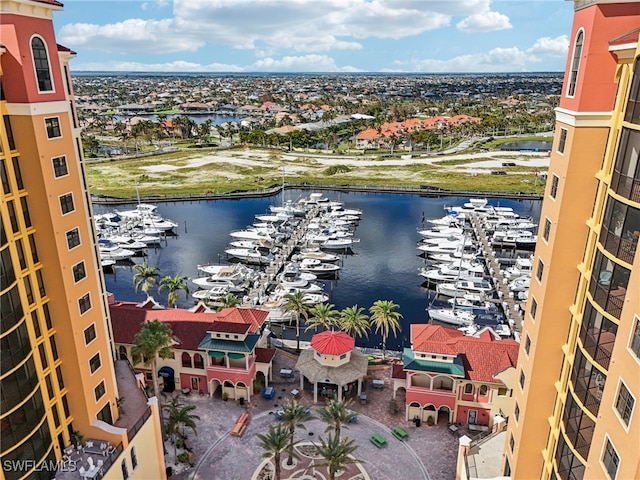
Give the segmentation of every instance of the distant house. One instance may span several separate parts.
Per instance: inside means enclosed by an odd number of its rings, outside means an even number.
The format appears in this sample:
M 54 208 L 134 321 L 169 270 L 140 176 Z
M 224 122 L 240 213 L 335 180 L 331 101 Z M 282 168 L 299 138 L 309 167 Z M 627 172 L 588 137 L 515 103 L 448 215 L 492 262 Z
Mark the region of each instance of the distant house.
M 170 376 L 177 388 L 193 390 L 215 396 L 226 394 L 229 398 L 249 400 L 254 393 L 254 380 L 258 379 L 261 384 L 268 385 L 272 377 L 272 365 L 275 349 L 267 348 L 267 338 L 263 326 L 269 312 L 250 308 L 229 308 L 217 313 L 200 304 L 189 310 L 163 307 L 150 298 L 141 303 L 113 301 L 109 303 L 114 339 L 119 358 L 126 358 L 132 361 L 131 350 L 136 335 L 146 321 L 158 320 L 170 324 L 174 339 L 173 347 L 174 358 L 158 360 L 158 367 L 165 377 Z M 147 382 L 152 381 L 150 368 L 141 363 L 134 365 L 135 369 L 145 373 Z
M 403 355 L 403 364 L 394 366 L 392 373 L 394 385 L 394 398 L 398 390 L 404 389 L 406 393 L 406 419 L 428 422 L 430 417 L 435 423 L 441 421 L 491 427 L 495 416 L 510 410 L 510 403 L 513 387 L 516 382 L 515 369 L 520 343 L 509 339 L 502 339 L 488 327 L 473 336 L 465 335 L 460 330 L 429 324 L 413 324 L 411 328 L 411 348 L 405 348 Z
M 184 103 L 180 106 L 181 110 L 185 113 L 209 113 L 213 111 L 213 106 L 209 104 L 205 103 L 197 102 L 187 102 L 189 103 Z

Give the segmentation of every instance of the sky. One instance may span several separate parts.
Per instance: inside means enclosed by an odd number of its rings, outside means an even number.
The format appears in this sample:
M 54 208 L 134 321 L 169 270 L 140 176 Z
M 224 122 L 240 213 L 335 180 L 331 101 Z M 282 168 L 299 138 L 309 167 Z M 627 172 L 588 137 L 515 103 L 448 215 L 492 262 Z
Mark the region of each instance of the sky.
M 117 0 L 62 0 L 64 11 L 54 13 L 54 24 L 58 42 L 78 53 L 72 64 L 74 71 L 182 72 L 277 72 L 300 73 L 305 72 L 458 73 L 519 72 L 564 72 L 573 14 L 573 2 L 564 0 L 191 0 L 121 1 Z

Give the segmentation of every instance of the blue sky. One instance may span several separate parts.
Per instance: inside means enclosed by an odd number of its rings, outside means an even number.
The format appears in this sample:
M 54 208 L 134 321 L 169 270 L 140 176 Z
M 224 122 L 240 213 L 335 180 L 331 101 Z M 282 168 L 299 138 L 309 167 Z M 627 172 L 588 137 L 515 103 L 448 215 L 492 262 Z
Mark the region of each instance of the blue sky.
M 64 10 L 53 15 L 58 42 L 79 53 L 72 63 L 74 71 L 249 72 L 404 72 L 408 73 L 517 72 L 564 71 L 573 13 L 573 2 L 564 0 L 510 1 L 470 0 L 164 0 L 139 1 L 63 0 Z

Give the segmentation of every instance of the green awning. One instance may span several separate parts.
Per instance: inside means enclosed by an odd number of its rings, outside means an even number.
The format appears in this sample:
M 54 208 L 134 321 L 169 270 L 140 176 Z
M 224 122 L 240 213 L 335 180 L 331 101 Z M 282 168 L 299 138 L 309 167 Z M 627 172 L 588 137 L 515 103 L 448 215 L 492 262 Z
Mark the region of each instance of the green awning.
M 230 359 L 240 359 L 245 357 L 245 355 L 241 353 L 234 353 L 232 352 L 228 354 L 228 355 Z
M 215 358 L 221 358 L 225 356 L 225 354 L 224 352 L 216 351 L 208 351 L 208 355 Z

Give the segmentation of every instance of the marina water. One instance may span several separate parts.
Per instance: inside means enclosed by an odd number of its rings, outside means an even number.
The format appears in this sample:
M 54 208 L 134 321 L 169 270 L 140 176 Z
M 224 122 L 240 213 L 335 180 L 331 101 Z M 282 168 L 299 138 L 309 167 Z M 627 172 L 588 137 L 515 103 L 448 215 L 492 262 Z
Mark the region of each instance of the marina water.
M 336 280 L 322 280 L 331 302 L 338 310 L 355 305 L 368 309 L 377 300 L 390 300 L 399 305 L 402 329 L 397 338 L 390 337 L 387 341 L 387 349 L 398 350 L 410 343 L 410 323 L 428 323 L 428 316 L 425 309 L 435 296 L 435 292 L 425 287 L 418 270 L 425 262 L 416 246 L 421 237 L 417 232 L 428 218 L 440 218 L 446 214 L 445 206 L 457 206 L 467 202 L 470 198 L 453 196 L 427 197 L 411 194 L 323 191 L 324 195 L 331 200 L 343 202 L 345 208 L 358 208 L 364 212 L 354 235 L 361 240 L 349 253 L 341 256 L 342 267 Z M 199 201 L 180 201 L 158 204 L 158 214 L 178 223 L 177 236 L 167 236 L 157 248 L 147 248 L 145 257 L 134 257 L 134 263 L 146 262 L 152 266 L 158 266 L 160 275 L 198 277 L 197 265 L 228 263 L 225 251 L 231 239 L 228 233 L 254 224 L 256 214 L 266 213 L 270 205 L 278 205 L 283 201 L 283 194 L 270 197 Z M 145 294 L 134 290 L 132 265 L 115 266 L 113 273 L 105 273 L 107 290 L 123 301 L 144 301 Z M 489 197 L 489 205 L 511 207 L 519 215 L 539 221 L 541 202 L 537 200 L 514 200 Z M 357 345 L 375 348 L 380 346 L 381 338 L 372 331 L 367 339 L 357 339 Z M 296 200 L 307 196 L 312 192 L 300 190 L 287 190 L 284 195 L 285 200 Z M 181 291 L 178 307 L 187 308 L 193 306 L 195 299 Z M 166 305 L 166 294 L 154 290 L 150 293 L 160 303 Z M 96 214 L 115 210 L 97 204 L 94 208 Z M 124 205 L 114 208 L 124 210 L 136 205 Z M 198 288 L 189 281 L 190 294 Z

